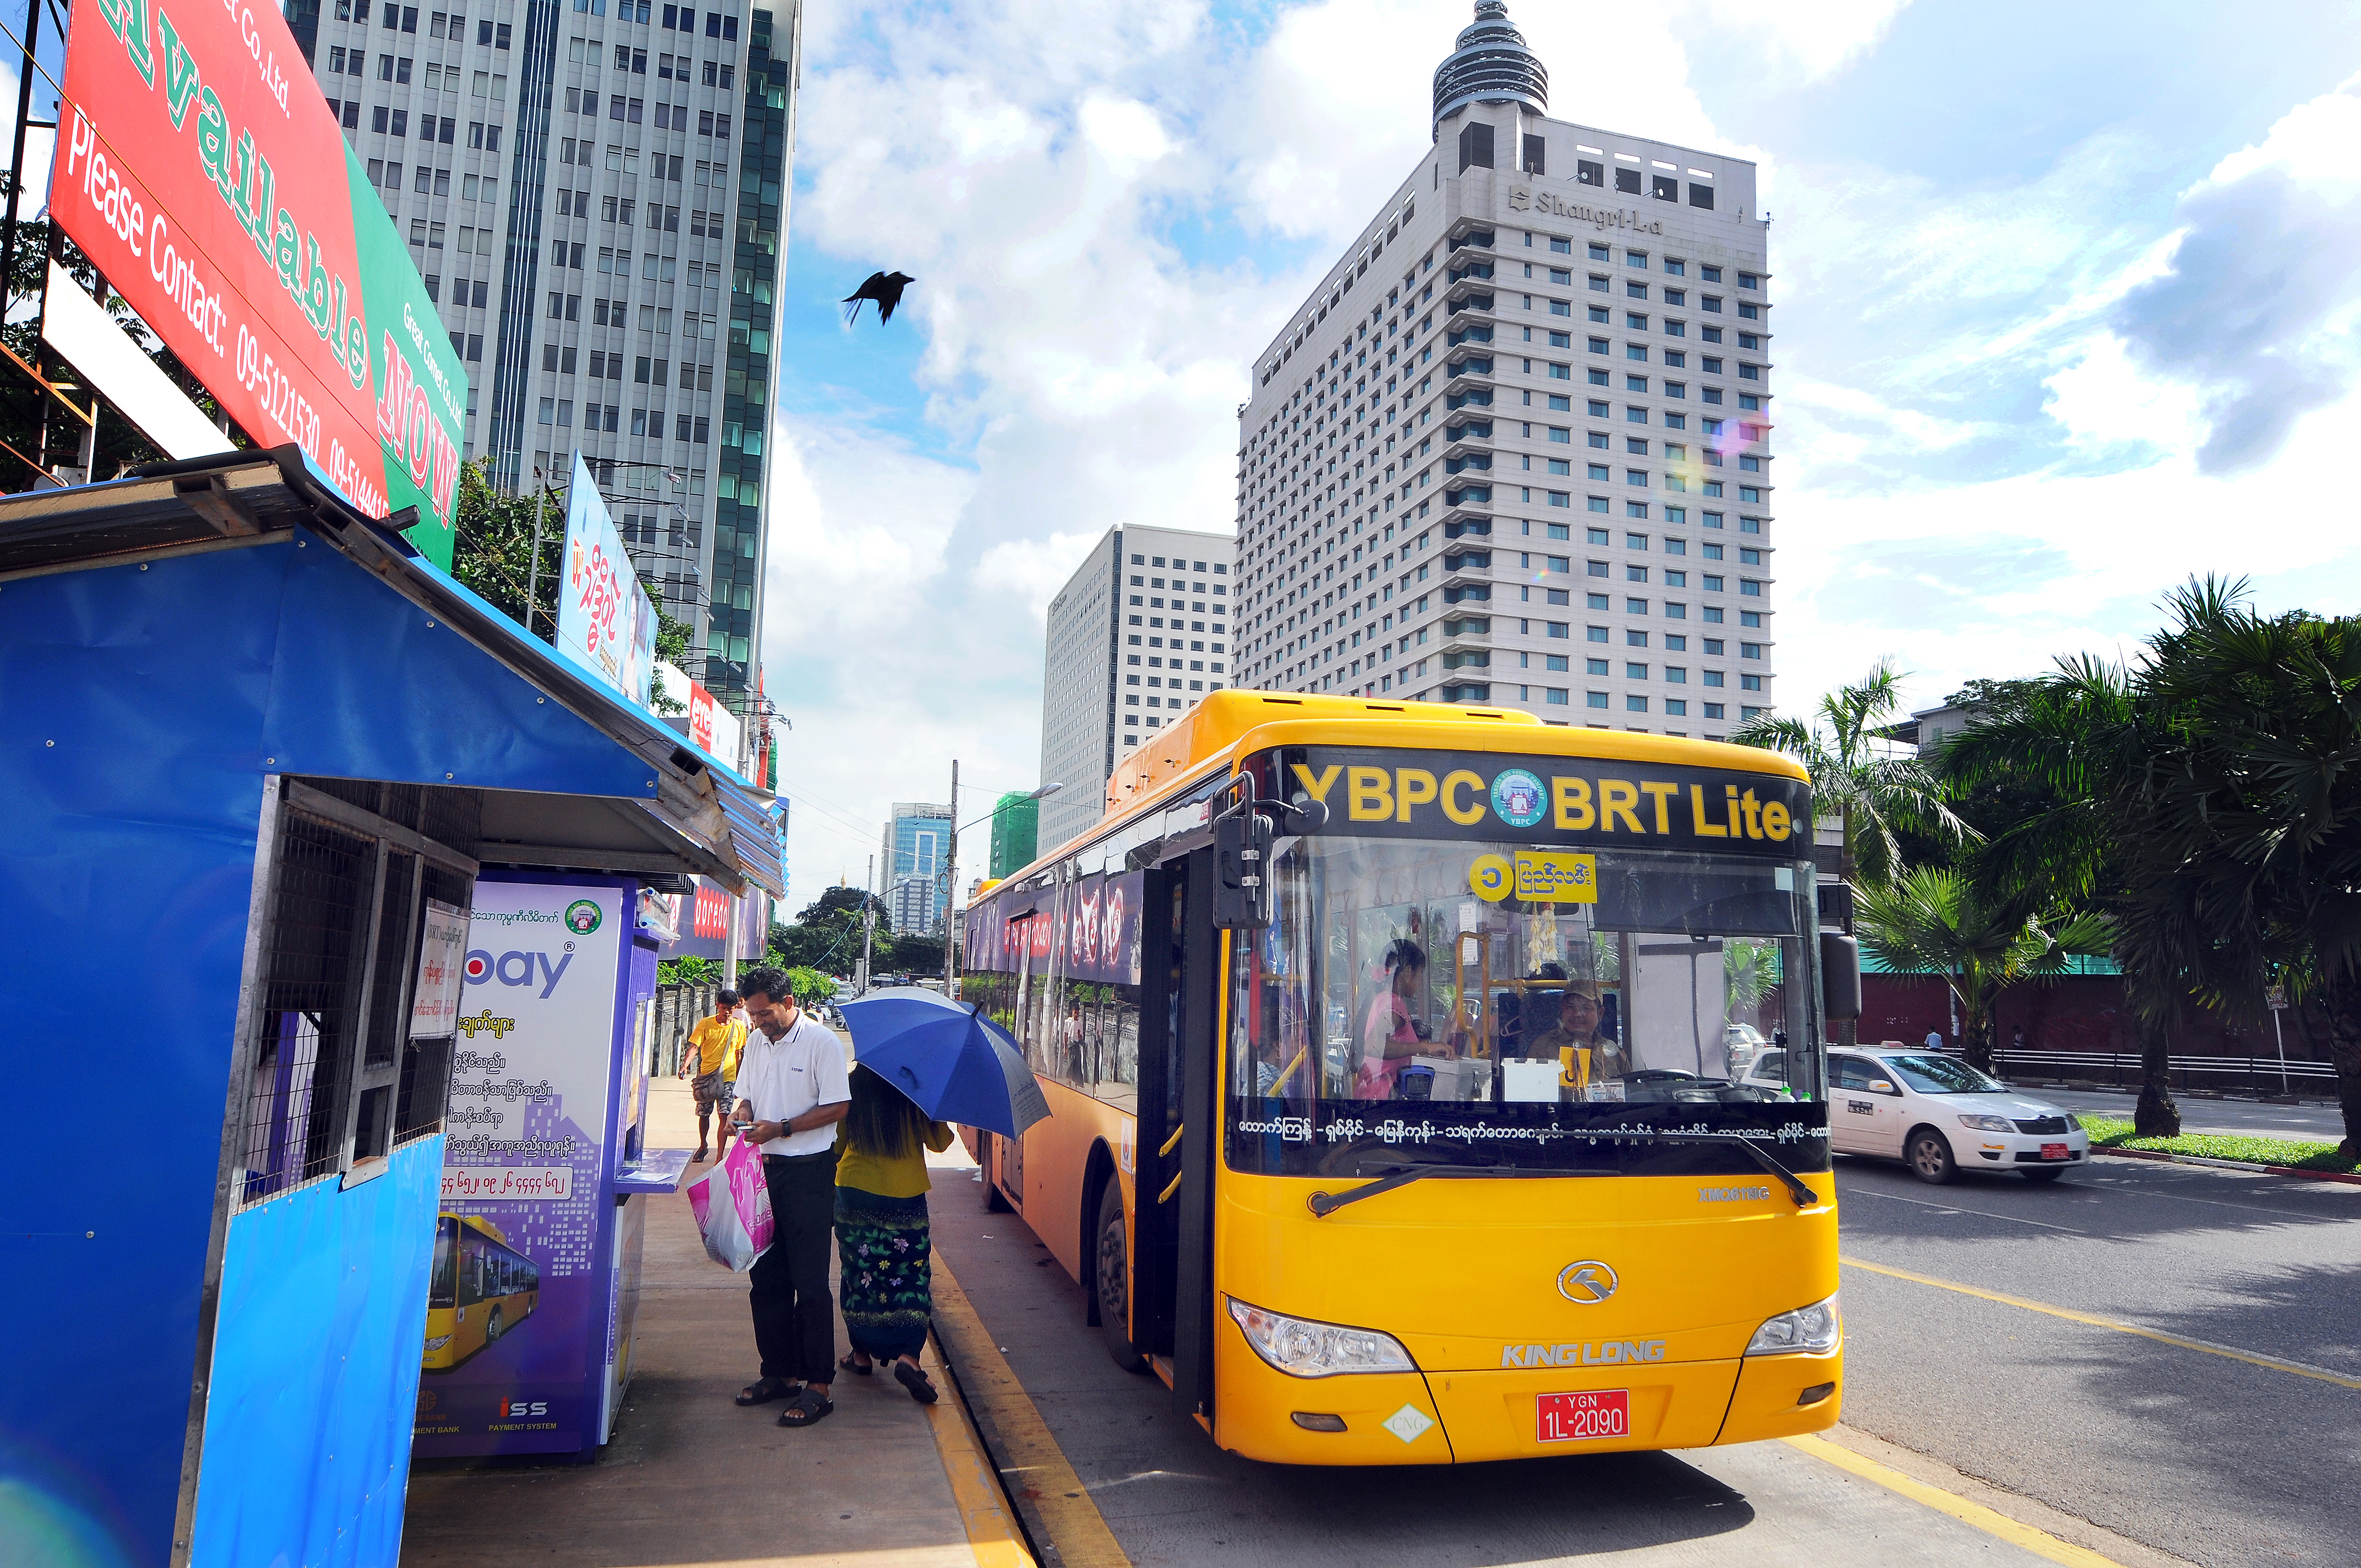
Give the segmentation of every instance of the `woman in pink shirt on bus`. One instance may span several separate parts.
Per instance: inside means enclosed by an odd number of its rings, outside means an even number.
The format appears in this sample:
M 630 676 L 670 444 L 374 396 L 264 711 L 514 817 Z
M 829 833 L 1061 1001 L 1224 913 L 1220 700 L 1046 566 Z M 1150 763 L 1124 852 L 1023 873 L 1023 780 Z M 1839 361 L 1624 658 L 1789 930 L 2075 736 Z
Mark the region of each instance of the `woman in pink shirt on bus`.
M 1390 983 L 1373 999 L 1365 1022 L 1362 1042 L 1363 1054 L 1355 1091 L 1356 1098 L 1367 1100 L 1391 1099 L 1400 1069 L 1414 1053 L 1434 1050 L 1428 1043 L 1429 1028 L 1413 1017 L 1411 1002 L 1423 983 L 1428 963 L 1423 951 L 1407 938 L 1391 942 L 1382 960 Z

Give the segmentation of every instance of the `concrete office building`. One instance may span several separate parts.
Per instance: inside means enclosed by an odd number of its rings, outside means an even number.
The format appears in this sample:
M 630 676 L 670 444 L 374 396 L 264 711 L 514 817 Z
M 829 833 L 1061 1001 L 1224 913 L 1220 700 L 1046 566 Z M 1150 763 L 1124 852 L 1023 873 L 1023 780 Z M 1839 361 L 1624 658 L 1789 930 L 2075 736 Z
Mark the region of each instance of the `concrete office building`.
M 884 830 L 880 861 L 887 914 L 897 934 L 929 935 L 940 930 L 949 890 L 942 874 L 947 866 L 951 826 L 950 808 L 939 804 L 896 802 Z
M 1048 608 L 1040 781 L 1066 786 L 1042 800 L 1038 841 L 1044 850 L 1063 843 L 1093 824 L 1104 814 L 1105 785 L 1120 751 L 1178 718 L 1207 691 L 1232 685 L 1230 646 L 1235 542 L 1226 536 L 1148 527 L 1115 528 L 1104 534 Z
M 370 0 L 296 0 L 289 18 L 324 93 L 411 250 L 471 380 L 466 456 L 489 455 L 499 486 L 522 491 L 540 474 L 564 485 L 577 447 L 590 461 L 648 591 L 694 631 L 687 670 L 742 717 L 756 682 L 769 497 L 763 465 L 775 380 L 776 280 L 785 242 L 802 0 L 749 10 L 741 0 L 691 6 L 639 0 L 446 0 L 448 10 Z
M 1237 681 L 1251 685 L 1527 708 L 1554 722 L 1716 738 L 1772 703 L 1769 270 L 1752 163 L 1548 117 L 1546 73 L 1496 0 L 1483 0 L 1433 79 L 1432 152 L 1422 158 L 1257 362 L 1239 434 Z

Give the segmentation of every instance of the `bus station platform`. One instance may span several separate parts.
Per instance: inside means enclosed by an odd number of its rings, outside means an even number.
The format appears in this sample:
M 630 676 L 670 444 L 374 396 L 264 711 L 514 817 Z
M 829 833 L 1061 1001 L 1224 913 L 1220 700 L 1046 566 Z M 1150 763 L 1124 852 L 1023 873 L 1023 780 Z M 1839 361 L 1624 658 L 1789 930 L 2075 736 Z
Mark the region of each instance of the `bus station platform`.
M 611 1442 L 591 1465 L 421 1467 L 412 1474 L 401 1560 L 405 1568 L 511 1568 L 522 1562 L 555 1562 L 576 1568 L 1033 1568 L 992 1467 L 931 1342 L 928 1371 L 945 1397 L 921 1408 L 887 1376 L 837 1376 L 834 1414 L 808 1431 L 777 1427 L 777 1405 L 740 1409 L 731 1396 L 758 1375 L 744 1280 L 706 1257 L 685 1193 L 653 1199 L 646 1228 L 635 1371 Z M 664 1078 L 650 1082 L 648 1146 L 695 1148 L 694 1104 L 685 1081 Z

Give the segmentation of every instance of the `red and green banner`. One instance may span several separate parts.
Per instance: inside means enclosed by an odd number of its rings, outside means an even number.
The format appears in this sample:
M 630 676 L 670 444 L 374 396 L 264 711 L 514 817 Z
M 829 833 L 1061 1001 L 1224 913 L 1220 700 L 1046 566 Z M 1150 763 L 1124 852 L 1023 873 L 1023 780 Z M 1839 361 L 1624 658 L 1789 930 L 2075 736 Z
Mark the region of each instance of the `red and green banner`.
M 330 112 L 277 7 L 246 0 L 93 0 L 71 10 L 59 154 L 53 161 L 50 212 L 119 292 L 255 440 L 269 445 L 298 443 L 315 470 L 359 510 L 380 519 L 416 507 L 410 540 L 440 566 L 450 565 L 468 379 L 405 247 Z

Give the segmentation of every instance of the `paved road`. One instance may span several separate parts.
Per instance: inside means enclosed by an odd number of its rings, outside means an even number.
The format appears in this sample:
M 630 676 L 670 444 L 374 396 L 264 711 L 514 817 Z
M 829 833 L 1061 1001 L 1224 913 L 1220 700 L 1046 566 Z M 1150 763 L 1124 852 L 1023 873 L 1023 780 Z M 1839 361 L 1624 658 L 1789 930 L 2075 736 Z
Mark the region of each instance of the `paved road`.
M 2341 1113 L 2334 1106 L 2264 1104 L 2255 1102 L 2180 1097 L 2184 1132 L 2279 1136 L 2312 1141 L 2337 1142 L 2345 1135 Z M 2136 1105 L 2136 1091 L 2120 1093 L 2028 1088 L 2024 1092 L 2072 1110 L 2130 1120 Z
M 1850 1332 L 1847 1422 L 2209 1568 L 2353 1563 L 2361 1532 L 2361 1500 L 2350 1479 L 2361 1456 L 2361 1390 L 2100 1329 L 1849 1266 L 1843 1286 Z M 1839 1186 L 1846 1258 L 1981 1288 L 2361 1378 L 2361 1189 L 2176 1166 L 2105 1160 L 2045 1189 L 2001 1175 L 1929 1189 L 1895 1165 L 1841 1160 Z
M 966 1171 L 940 1169 L 933 1209 L 937 1243 L 1127 1553 L 1135 1563 L 1499 1564 L 1571 1561 L 1610 1552 L 1637 1564 L 1745 1562 L 1767 1568 L 2037 1561 L 2020 1548 L 1839 1471 L 1787 1444 L 1544 1461 L 1455 1470 L 1288 1471 L 1218 1453 L 1197 1427 L 1172 1414 L 1161 1384 L 1115 1370 L 1083 1321 L 1083 1295 L 1014 1215 L 983 1213 Z M 1853 1268 L 1844 1279 L 1852 1355 L 1847 1423 L 2060 1510 L 2120 1534 L 2117 1562 L 2158 1562 L 2136 1542 L 2215 1568 L 2350 1563 L 2361 1517 L 2349 1477 L 2361 1452 L 2361 1391 Z M 2045 1189 L 2007 1179 L 1927 1189 L 1896 1168 L 1845 1161 L 1840 1174 L 1848 1256 L 2361 1375 L 2361 1189 L 2114 1161 Z

